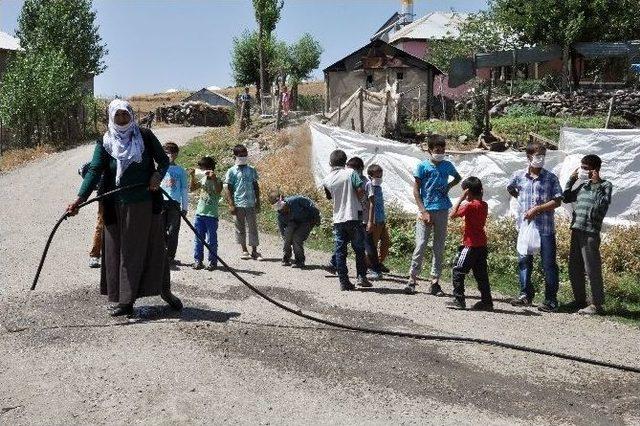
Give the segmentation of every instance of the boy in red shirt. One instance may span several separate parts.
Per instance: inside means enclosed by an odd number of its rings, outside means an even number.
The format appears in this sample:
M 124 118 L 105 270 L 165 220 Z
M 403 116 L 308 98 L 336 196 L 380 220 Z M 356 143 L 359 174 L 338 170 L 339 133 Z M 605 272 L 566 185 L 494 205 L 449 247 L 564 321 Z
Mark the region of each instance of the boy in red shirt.
M 476 177 L 469 177 L 462 182 L 463 193 L 457 201 L 450 214 L 450 218 L 465 217 L 463 241 L 453 267 L 452 275 L 454 300 L 448 304 L 451 308 L 460 309 L 465 309 L 464 281 L 467 273 L 472 270 L 481 295 L 481 300 L 472 306 L 472 310 L 493 311 L 493 305 L 488 276 L 487 258 L 488 254 L 487 245 L 487 237 L 484 229 L 488 213 L 488 205 L 483 200 L 483 189 L 481 180 Z M 466 200 L 466 204 L 461 204 Z

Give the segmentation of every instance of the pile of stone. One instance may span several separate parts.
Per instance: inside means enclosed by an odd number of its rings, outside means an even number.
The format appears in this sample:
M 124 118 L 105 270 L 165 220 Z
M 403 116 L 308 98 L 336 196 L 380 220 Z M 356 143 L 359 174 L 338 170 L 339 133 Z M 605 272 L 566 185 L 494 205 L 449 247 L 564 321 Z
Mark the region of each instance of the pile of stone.
M 582 90 L 571 93 L 547 92 L 539 94 L 532 94 L 526 93 L 520 96 L 506 96 L 491 98 L 491 116 L 500 116 L 507 113 L 512 106 L 531 106 L 541 115 L 556 117 L 567 116 L 606 115 L 609 110 L 611 98 L 614 97 L 613 114 L 624 116 L 630 115 L 635 116 L 640 115 L 640 91 L 624 90 Z M 464 100 L 456 104 L 456 108 L 459 112 L 465 109 L 470 110 L 472 106 L 472 100 Z
M 202 126 L 217 127 L 230 125 L 232 121 L 233 113 L 229 107 L 213 106 L 203 102 L 191 101 L 177 104 L 159 107 L 155 112 L 157 122 L 197 126 Z

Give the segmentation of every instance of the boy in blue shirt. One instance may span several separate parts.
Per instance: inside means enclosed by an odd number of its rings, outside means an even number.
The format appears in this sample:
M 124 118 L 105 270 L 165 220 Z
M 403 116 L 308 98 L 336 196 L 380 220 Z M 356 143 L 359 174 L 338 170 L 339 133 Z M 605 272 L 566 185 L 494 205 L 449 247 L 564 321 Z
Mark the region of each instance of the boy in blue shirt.
M 165 219 L 165 230 L 167 238 L 167 254 L 168 260 L 172 266 L 175 265 L 175 256 L 178 243 L 181 218 L 180 211 L 170 204 L 178 202 L 182 211 L 186 213 L 188 209 L 188 176 L 186 170 L 174 162 L 179 154 L 179 147 L 173 142 L 167 142 L 163 146 L 165 152 L 168 156 L 170 160 L 170 165 L 160 185 L 170 196 L 171 200 L 164 196 L 163 212 Z
M 414 173 L 415 179 L 413 193 L 419 212 L 416 225 L 415 249 L 413 253 L 409 279 L 404 291 L 409 294 L 415 293 L 417 279 L 421 272 L 425 253 L 432 229 L 434 234 L 431 274 L 431 283 L 430 294 L 442 297 L 444 294 L 439 283 L 441 273 L 447 233 L 448 214 L 452 204 L 448 195 L 449 190 L 460 182 L 461 178 L 453 164 L 445 159 L 446 142 L 444 137 L 439 136 L 430 139 L 428 143 L 428 150 L 430 158 L 418 164 Z M 448 181 L 450 177 L 454 177 L 452 181 Z
M 228 170 L 225 179 L 225 184 L 227 188 L 227 199 L 231 214 L 235 216 L 235 231 L 237 243 L 241 245 L 242 251 L 241 259 L 247 260 L 252 258 L 259 261 L 264 260 L 257 250 L 259 243 L 256 215 L 260 208 L 260 191 L 258 183 L 259 176 L 255 168 L 248 164 L 248 151 L 244 145 L 239 144 L 232 149 L 236 164 Z M 248 245 L 253 248 L 250 254 L 247 248 L 247 231 L 248 233 Z

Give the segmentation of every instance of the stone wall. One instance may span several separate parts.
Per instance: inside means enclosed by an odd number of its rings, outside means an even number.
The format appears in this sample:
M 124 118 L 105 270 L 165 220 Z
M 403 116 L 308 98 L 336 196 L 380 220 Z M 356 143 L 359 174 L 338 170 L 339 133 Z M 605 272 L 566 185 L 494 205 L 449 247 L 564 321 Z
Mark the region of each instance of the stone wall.
M 217 127 L 230 125 L 233 120 L 233 112 L 229 107 L 212 106 L 203 102 L 190 101 L 172 105 L 164 106 L 157 108 L 155 113 L 157 122 L 187 125 Z

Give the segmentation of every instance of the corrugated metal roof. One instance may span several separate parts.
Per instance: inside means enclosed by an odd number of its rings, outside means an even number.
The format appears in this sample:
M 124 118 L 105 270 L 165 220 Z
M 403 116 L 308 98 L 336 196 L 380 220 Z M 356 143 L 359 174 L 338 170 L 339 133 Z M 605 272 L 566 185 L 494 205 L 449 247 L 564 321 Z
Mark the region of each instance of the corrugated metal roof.
M 4 32 L 0 31 L 0 49 L 9 50 L 20 50 L 19 39 L 16 38 Z
M 391 43 L 405 39 L 418 39 L 425 40 L 442 39 L 450 36 L 456 38 L 459 34 L 457 26 L 467 18 L 468 14 L 453 12 L 432 12 L 417 20 L 412 23 L 407 25 L 393 34 L 390 38 Z

